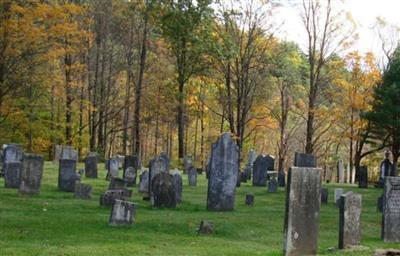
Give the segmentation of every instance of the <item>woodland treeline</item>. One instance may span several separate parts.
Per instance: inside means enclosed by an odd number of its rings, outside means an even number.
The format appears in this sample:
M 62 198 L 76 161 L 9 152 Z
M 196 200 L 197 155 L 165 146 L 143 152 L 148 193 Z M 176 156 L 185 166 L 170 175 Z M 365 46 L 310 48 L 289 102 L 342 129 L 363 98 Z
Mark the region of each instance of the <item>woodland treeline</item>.
M 244 162 L 250 148 L 276 156 L 277 170 L 284 170 L 291 162 L 294 151 L 316 154 L 320 167 L 334 166 L 341 158 L 353 168 L 362 164 L 375 164 L 384 149 L 391 149 L 397 162 L 399 150 L 393 128 L 383 131 L 377 124 L 382 123 L 381 115 L 365 115 L 378 109 L 376 89 L 384 84 L 386 72 L 394 58 L 390 58 L 382 69 L 373 54 L 347 50 L 356 39 L 357 29 L 344 11 L 335 9 L 330 1 L 305 0 L 299 4 L 299 20 L 303 25 L 307 44 L 303 50 L 294 43 L 279 39 L 276 35 L 280 28 L 274 18 L 276 3 L 267 1 L 155 0 L 124 1 L 120 0 L 32 1 L 1 0 L 0 8 L 0 143 L 20 143 L 29 151 L 41 153 L 52 159 L 55 145 L 62 144 L 73 145 L 83 158 L 89 151 L 95 151 L 104 158 L 117 154 L 138 154 L 144 162 L 163 151 L 176 161 L 188 154 L 193 156 L 198 167 L 204 166 L 211 145 L 222 132 L 228 131 L 234 134 Z M 395 56 L 394 46 L 385 41 L 385 29 L 389 26 L 382 20 L 377 20 L 377 28 L 387 57 Z

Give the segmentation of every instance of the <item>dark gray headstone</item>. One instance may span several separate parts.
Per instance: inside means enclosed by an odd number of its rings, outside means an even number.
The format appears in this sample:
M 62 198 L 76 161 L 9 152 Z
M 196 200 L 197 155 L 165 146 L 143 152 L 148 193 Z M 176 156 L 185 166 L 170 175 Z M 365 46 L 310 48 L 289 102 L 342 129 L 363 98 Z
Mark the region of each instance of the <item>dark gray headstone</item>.
M 245 200 L 245 204 L 249 206 L 253 206 L 254 204 L 254 195 L 252 194 L 246 194 Z
M 160 172 L 153 178 L 152 183 L 152 187 L 151 200 L 153 207 L 162 208 L 162 207 L 169 208 L 175 208 L 177 203 L 176 201 L 176 197 L 175 184 L 173 176 L 168 173 L 164 172 Z
M 21 176 L 19 192 L 25 194 L 40 194 L 41 181 L 43 173 L 44 160 L 42 156 L 38 155 L 30 154 L 25 154 L 23 158 Z
M 129 199 L 132 195 L 132 190 L 129 190 L 125 189 L 123 190 L 108 190 L 100 195 L 100 206 L 105 207 L 107 207 L 112 206 L 115 200 L 125 200 Z
M 169 160 L 165 155 L 161 155 L 157 157 L 156 157 L 150 161 L 149 166 L 149 194 L 151 198 L 151 196 L 152 190 L 151 192 L 152 187 L 152 183 L 155 176 L 160 173 L 169 173 Z
M 288 177 L 286 201 L 285 221 L 284 228 L 284 255 L 316 255 L 318 248 L 318 241 L 320 208 L 321 174 L 322 170 L 318 168 L 291 167 L 289 170 Z
M 275 169 L 274 168 L 274 158 L 269 155 L 259 155 L 256 159 L 253 164 L 253 186 L 266 186 L 267 184 L 268 176 L 267 171 Z
M 176 172 L 172 174 L 174 181 L 175 190 L 176 194 L 176 202 L 177 204 L 181 203 L 182 199 L 182 193 L 183 187 L 182 178 L 180 174 Z
M 139 187 L 139 193 L 143 193 L 148 194 L 149 190 L 149 171 L 145 170 L 147 171 L 143 171 L 140 176 Z
M 358 180 L 359 184 L 359 188 L 368 188 L 368 170 L 367 166 L 360 166 L 359 169 L 359 178 Z
M 281 187 L 285 187 L 285 173 L 283 171 L 279 171 L 278 174 L 278 186 Z
M 239 154 L 238 147 L 231 137 L 229 133 L 224 133 L 212 147 L 209 170 L 209 172 L 207 202 L 207 210 L 216 211 L 229 211 L 234 209 L 237 174 L 239 170 Z
M 189 187 L 190 186 L 197 186 L 197 170 L 192 166 L 187 170 L 188 176 Z
M 337 206 L 338 208 L 340 204 L 340 200 L 341 196 L 344 192 L 342 188 L 336 188 L 334 191 L 335 201 L 334 201 Z
M 114 190 L 127 189 L 127 181 L 123 179 L 119 178 L 111 178 L 108 189 L 110 190 Z
M 136 184 L 136 180 L 137 172 L 139 168 L 140 163 L 139 162 L 139 158 L 136 156 L 132 155 L 128 155 L 124 157 L 123 172 L 123 178 L 128 181 L 128 186 L 132 186 Z
M 385 179 L 385 184 L 383 198 L 382 231 L 382 239 L 386 242 L 400 242 L 400 177 L 391 177 L 387 176 Z
M 135 219 L 136 205 L 133 203 L 121 200 L 116 199 L 114 202 L 109 220 L 109 225 L 112 226 L 131 226 L 135 221 Z
M 61 191 L 70 192 L 74 192 L 75 190 L 75 181 L 80 180 L 80 176 L 76 173 L 76 162 L 75 160 L 67 159 L 61 159 L 59 162 L 59 172 L 58 183 L 58 187 Z
M 98 176 L 98 170 L 97 168 L 98 160 L 97 156 L 88 156 L 85 160 L 85 176 L 88 178 L 97 178 Z
M 237 173 L 236 187 L 240 187 L 241 185 L 241 172 L 239 169 Z
M 327 188 L 321 188 L 321 203 L 326 204 L 328 203 L 328 198 L 329 192 Z
M 276 177 L 273 176 L 269 179 L 268 184 L 268 192 L 273 193 L 277 192 L 278 188 L 278 183 Z
M 348 192 L 340 196 L 339 211 L 339 249 L 345 249 L 354 246 L 360 245 L 361 237 L 361 220 L 362 202 L 362 198 L 360 194 L 356 194 L 351 192 Z
M 109 179 L 113 177 L 118 177 L 119 169 L 119 162 L 117 158 L 113 158 L 108 160 L 107 161 L 107 168 L 106 168 L 108 172 L 107 173 L 107 178 Z
M 244 183 L 247 183 L 248 178 L 247 175 L 246 171 L 242 171 L 244 172 L 240 172 L 240 181 Z
M 19 188 L 20 186 L 20 180 L 22 169 L 22 162 L 6 162 L 3 164 L 3 168 L 5 183 L 5 188 Z
M 310 154 L 295 152 L 294 166 L 297 167 L 309 167 L 313 168 L 317 167 L 316 157 Z
M 20 162 L 22 162 L 23 154 L 23 152 L 21 146 L 16 144 L 7 144 L 3 150 L 3 163 Z
M 78 182 L 76 182 L 75 186 L 75 190 L 74 194 L 75 198 L 83 199 L 87 200 L 91 199 L 91 194 L 92 188 L 89 184 L 85 184 Z

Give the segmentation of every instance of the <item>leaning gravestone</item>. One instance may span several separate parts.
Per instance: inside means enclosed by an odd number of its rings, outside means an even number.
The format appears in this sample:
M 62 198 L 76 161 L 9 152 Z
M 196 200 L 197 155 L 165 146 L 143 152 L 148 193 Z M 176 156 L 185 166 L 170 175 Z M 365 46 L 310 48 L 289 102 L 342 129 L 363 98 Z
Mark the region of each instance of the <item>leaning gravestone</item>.
M 152 190 L 151 197 L 151 202 L 154 207 L 159 208 L 163 207 L 168 208 L 175 208 L 177 203 L 176 201 L 176 197 L 175 184 L 173 176 L 168 173 L 164 172 L 159 172 L 153 179 L 151 185 L 152 185 L 151 192 Z
M 267 184 L 267 179 L 268 161 L 269 161 L 268 156 L 263 155 L 259 155 L 254 162 L 253 167 L 253 176 L 252 174 L 253 181 L 252 179 L 253 186 L 266 186 Z
M 344 183 L 344 169 L 343 160 L 339 160 L 338 163 L 338 168 L 337 166 L 338 175 L 337 173 L 338 178 L 338 182 L 340 183 Z
M 368 188 L 368 170 L 367 166 L 360 166 L 359 169 L 359 188 Z
M 327 188 L 321 188 L 321 203 L 326 204 L 328 203 L 328 193 L 329 193 Z
M 345 249 L 350 247 L 359 245 L 361 240 L 361 218 L 362 202 L 362 198 L 360 194 L 356 194 L 351 192 L 348 192 L 340 196 L 339 205 L 339 249 Z
M 58 183 L 58 187 L 61 191 L 70 192 L 74 192 L 75 190 L 75 181 L 80 180 L 80 176 L 75 172 L 76 168 L 76 162 L 75 160 L 65 159 L 61 159 L 59 162 L 59 172 Z
M 340 204 L 340 200 L 342 193 L 343 195 L 343 189 L 341 188 L 336 188 L 334 191 L 335 199 L 335 203 L 338 208 Z
M 123 179 L 119 178 L 111 178 L 110 183 L 108 189 L 111 190 L 127 189 L 127 181 Z
M 22 168 L 22 163 L 23 153 L 22 149 L 19 145 L 13 144 L 9 144 L 4 147 L 3 154 L 3 171 L 5 182 L 5 187 L 8 188 L 19 188 L 20 186 L 20 180 Z
M 284 229 L 284 255 L 316 255 L 318 249 L 319 217 L 320 213 L 321 169 L 319 168 L 290 167 L 288 175 L 288 179 L 286 199 L 286 205 Z
M 107 173 L 107 179 L 109 179 L 113 177 L 118 177 L 119 167 L 119 162 L 117 158 L 112 158 L 108 160 L 107 161 L 107 168 L 106 168 L 108 172 Z
M 315 156 L 311 155 L 312 154 L 307 154 L 296 152 L 295 153 L 294 166 L 297 167 L 307 167 L 316 168 L 317 166 L 316 160 Z
M 75 198 L 77 198 L 87 200 L 91 199 L 91 195 L 92 187 L 88 184 L 84 184 L 77 181 L 75 184 L 75 189 L 74 194 Z
M 123 189 L 121 190 L 108 190 L 100 195 L 100 206 L 105 207 L 113 206 L 112 205 L 115 200 L 125 200 L 129 199 L 132 195 L 132 191 L 131 190 Z
M 128 184 L 128 186 L 132 186 L 136 184 L 136 181 L 137 171 L 139 168 L 139 160 L 137 156 L 132 155 L 128 155 L 124 157 L 123 174 L 123 178 L 127 180 Z
M 400 242 L 400 177 L 394 177 L 386 176 L 385 181 L 383 199 L 382 232 L 382 239 L 386 242 Z
M 135 215 L 136 205 L 133 203 L 117 199 L 117 200 L 114 201 L 111 213 L 109 220 L 109 225 L 112 226 L 130 226 L 134 223 L 135 219 Z
M 224 133 L 212 147 L 209 170 L 208 188 L 207 199 L 207 210 L 214 211 L 230 211 L 234 209 L 235 195 L 237 173 L 239 170 L 239 154 L 238 147 L 231 137 L 229 133 Z
M 97 156 L 88 156 L 85 160 L 85 176 L 88 178 L 97 178 L 98 174 L 97 163 L 98 165 L 98 160 Z
M 172 174 L 174 181 L 175 190 L 176 196 L 176 204 L 181 203 L 182 199 L 182 194 L 183 186 L 182 179 L 181 175 L 177 172 L 172 173 Z
M 23 158 L 22 165 L 20 184 L 19 188 L 19 192 L 25 194 L 30 194 L 32 195 L 40 193 L 41 181 L 43 173 L 43 168 L 44 162 L 43 157 L 39 155 L 29 154 L 25 154 Z
M 189 187 L 190 186 L 197 186 L 197 170 L 192 166 L 187 170 L 188 176 Z

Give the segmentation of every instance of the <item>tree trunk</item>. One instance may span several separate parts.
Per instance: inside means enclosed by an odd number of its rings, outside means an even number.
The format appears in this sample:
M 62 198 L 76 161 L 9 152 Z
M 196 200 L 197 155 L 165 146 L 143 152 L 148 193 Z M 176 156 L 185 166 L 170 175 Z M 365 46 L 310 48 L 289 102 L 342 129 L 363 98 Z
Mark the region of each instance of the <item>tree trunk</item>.
M 72 83 L 72 76 L 71 72 L 72 58 L 73 57 L 68 54 L 66 54 L 64 58 L 65 68 L 65 78 L 66 84 L 65 82 L 66 102 L 66 106 L 65 117 L 66 125 L 65 132 L 66 144 L 68 145 L 72 145 L 72 104 L 73 100 Z

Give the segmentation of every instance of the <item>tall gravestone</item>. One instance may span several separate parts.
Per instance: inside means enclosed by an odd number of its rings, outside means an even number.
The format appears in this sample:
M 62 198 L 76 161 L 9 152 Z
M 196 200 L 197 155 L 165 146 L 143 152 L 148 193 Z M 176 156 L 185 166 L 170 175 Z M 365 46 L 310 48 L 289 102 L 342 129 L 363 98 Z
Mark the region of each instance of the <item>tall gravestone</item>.
M 334 191 L 335 200 L 335 204 L 339 207 L 340 201 L 340 199 L 343 193 L 343 188 L 336 188 Z
M 108 160 L 107 165 L 107 179 L 110 179 L 114 177 L 118 177 L 119 169 L 119 162 L 117 158 L 112 158 Z
M 123 177 L 126 181 L 127 179 L 128 186 L 132 186 L 136 184 L 136 180 L 137 172 L 139 168 L 139 160 L 137 156 L 132 155 L 128 155 L 124 157 L 123 172 Z
M 382 227 L 382 235 L 381 233 L 382 239 L 386 242 L 400 242 L 400 177 L 393 177 L 387 176 L 384 180 L 385 184 L 384 185 L 383 204 Z
M 344 169 L 343 160 L 340 160 L 339 159 L 337 168 L 338 174 L 337 173 L 338 178 L 338 182 L 340 183 L 344 183 Z
M 239 154 L 238 147 L 231 137 L 229 133 L 224 133 L 212 147 L 210 160 L 208 184 L 207 203 L 207 210 L 214 211 L 229 211 L 234 209 L 235 195 L 237 173 L 239 170 Z
M 70 192 L 74 192 L 75 190 L 75 182 L 80 179 L 79 175 L 76 172 L 76 161 L 71 159 L 61 159 L 59 162 L 59 170 L 58 183 L 58 187 L 61 191 Z
M 182 196 L 183 184 L 181 175 L 177 172 L 172 173 L 172 174 L 174 181 L 175 190 L 176 196 L 176 202 L 177 204 L 181 203 L 182 199 Z
M 321 203 L 326 204 L 328 203 L 328 198 L 329 192 L 327 188 L 321 188 Z
M 286 199 L 286 205 L 284 229 L 284 255 L 316 255 L 318 248 L 319 219 L 320 213 L 321 170 L 320 168 L 294 167 L 290 167 L 288 175 L 288 179 Z
M 98 157 L 96 156 L 88 156 L 85 160 L 85 176 L 88 178 L 97 178 L 98 176 L 98 171 L 97 167 L 98 161 Z
M 152 183 L 155 176 L 160 173 L 169 173 L 169 158 L 168 160 L 165 156 L 159 155 L 161 156 L 156 157 L 150 161 L 149 166 L 149 189 L 148 187 L 149 192 L 148 193 L 151 198 L 152 190 Z
M 354 246 L 359 245 L 361 240 L 361 221 L 362 199 L 362 195 L 348 192 L 340 196 L 339 205 L 339 249 L 345 249 Z
M 142 193 L 147 195 L 148 197 L 149 189 L 149 171 L 146 170 L 142 172 L 140 176 L 139 187 L 139 193 Z
M 249 149 L 248 156 L 248 160 L 247 165 L 251 167 L 253 166 L 253 164 L 257 157 L 257 152 L 255 150 L 251 149 L 250 151 Z
M 28 194 L 32 195 L 40 193 L 41 181 L 43 173 L 43 168 L 44 162 L 43 157 L 39 155 L 29 154 L 25 154 L 23 158 L 22 165 L 21 176 L 21 180 L 19 188 L 19 192 L 24 194 Z
M 3 170 L 5 182 L 5 187 L 8 188 L 19 188 L 20 184 L 20 180 L 22 168 L 22 163 L 23 153 L 22 149 L 19 145 L 13 144 L 9 144 L 4 147 L 3 154 Z
M 316 168 L 317 166 L 317 164 L 315 156 L 308 154 L 303 153 L 295 152 L 294 166 L 297 167 L 307 167 Z
M 259 155 L 253 164 L 253 181 L 252 179 L 253 186 L 266 186 L 267 184 L 267 180 L 268 176 L 267 171 L 269 170 L 273 170 L 273 166 L 274 160 L 271 156 L 267 155 L 267 156 L 263 155 Z
M 367 166 L 360 166 L 359 169 L 359 181 L 358 179 L 359 184 L 359 188 L 368 188 L 368 170 Z
M 193 160 L 191 155 L 186 155 L 184 158 L 184 172 L 187 173 L 192 166 L 193 164 Z
M 189 187 L 190 186 L 197 186 L 197 170 L 192 166 L 187 170 L 188 176 Z

